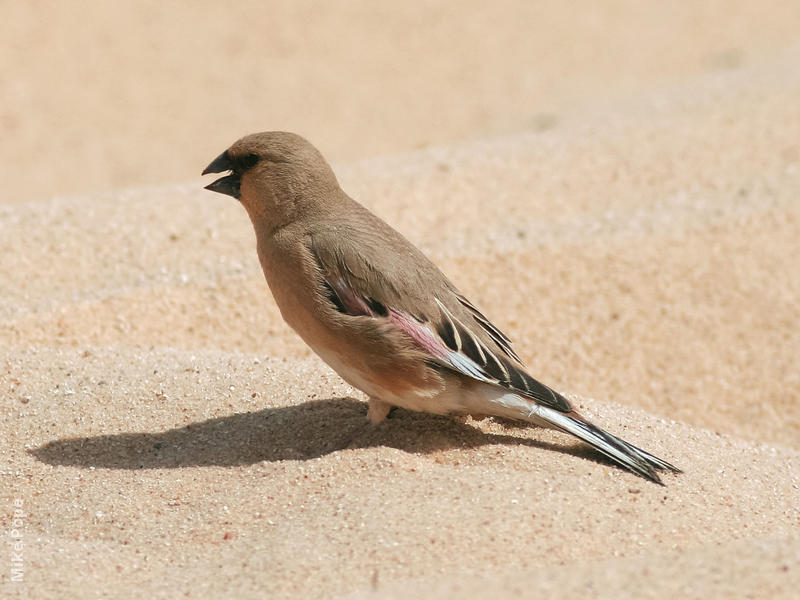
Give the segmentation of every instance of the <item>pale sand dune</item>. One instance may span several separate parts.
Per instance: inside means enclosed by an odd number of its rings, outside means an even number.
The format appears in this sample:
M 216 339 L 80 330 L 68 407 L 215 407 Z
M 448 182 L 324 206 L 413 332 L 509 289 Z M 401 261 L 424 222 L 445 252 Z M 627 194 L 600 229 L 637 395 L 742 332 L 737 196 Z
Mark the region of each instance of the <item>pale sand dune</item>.
M 359 155 L 360 137 L 332 152 L 343 187 L 422 247 L 510 336 L 533 374 L 566 394 L 599 424 L 685 469 L 659 487 L 622 471 L 563 434 L 493 422 L 442 418 L 400 411 L 376 429 L 365 427 L 362 398 L 309 352 L 280 319 L 256 262 L 250 223 L 236 202 L 201 190 L 202 181 L 37 202 L 0 203 L 0 480 L 3 534 L 12 528 L 13 499 L 23 500 L 25 582 L 11 582 L 8 545 L 0 553 L 2 598 L 136 597 L 565 598 L 791 598 L 800 584 L 800 329 L 797 316 L 800 303 L 800 46 L 789 46 L 789 4 L 781 10 L 720 15 L 720 34 L 677 47 L 671 58 L 660 57 L 658 38 L 618 74 L 607 64 L 593 79 L 562 57 L 560 64 L 579 81 L 551 91 L 553 102 L 573 105 L 543 126 L 496 138 L 445 145 L 446 140 L 505 128 L 469 119 L 426 129 L 438 147 L 355 161 L 375 150 L 410 149 L 423 129 L 388 135 Z M 252 123 L 242 122 L 191 138 L 195 172 Z M 698 69 L 723 38 L 743 42 L 753 35 L 738 69 Z M 611 13 L 587 13 L 578 30 L 603 32 L 602 18 L 624 30 Z M 182 173 L 154 149 L 155 172 Z M 43 191 L 66 166 L 58 163 L 37 182 Z M 659 55 L 662 68 L 645 75 L 646 57 Z M 332 124 L 321 137 L 323 147 L 340 134 Z M 640 30 L 624 43 L 649 41 Z M 61 192 L 83 189 L 67 178 Z
M 712 546 L 702 546 L 688 550 L 602 560 L 586 560 L 522 572 L 493 572 L 483 576 L 468 574 L 456 579 L 431 578 L 423 580 L 394 583 L 374 591 L 354 593 L 350 598 L 482 598 L 499 597 L 522 598 L 559 598 L 570 599 L 599 598 L 617 600 L 659 598 L 705 599 L 710 597 L 730 599 L 745 598 L 791 599 L 796 597 L 800 576 L 797 566 L 800 561 L 800 543 L 794 538 L 751 538 Z M 754 568 L 764 568 L 759 577 L 751 576 Z
M 365 405 L 350 398 L 353 393 L 316 359 L 284 361 L 233 352 L 105 347 L 19 351 L 3 358 L 12 379 L 24 376 L 28 404 L 13 406 L 7 440 L 16 477 L 6 473 L 11 495 L 26 499 L 27 584 L 35 597 L 130 594 L 146 597 L 175 597 L 186 591 L 193 597 L 331 597 L 355 590 L 400 597 L 411 583 L 436 598 L 435 590 L 473 589 L 475 598 L 497 585 L 509 597 L 518 589 L 578 590 L 592 583 L 634 593 L 650 567 L 664 598 L 676 589 L 727 590 L 736 581 L 751 589 L 763 580 L 782 591 L 798 579 L 797 543 L 783 540 L 796 532 L 800 509 L 800 456 L 796 450 L 746 442 L 615 405 L 577 400 L 581 408 L 611 429 L 686 468 L 686 474 L 668 477 L 661 488 L 612 467 L 562 434 L 402 412 L 376 429 L 364 431 Z
M 0 202 L 18 202 L 125 187 L 183 181 L 207 164 L 206 146 L 224 148 L 240 134 L 273 129 L 295 130 L 314 140 L 327 156 L 343 160 L 522 130 L 545 130 L 574 107 L 637 93 L 695 76 L 757 63 L 798 40 L 800 13 L 797 0 L 699 0 L 685 3 L 620 0 L 536 0 L 374 2 L 370 0 L 240 0 L 223 4 L 207 0 L 82 0 L 78 2 L 3 2 L 0 22 L 2 99 L 0 103 L 0 161 L 5 179 Z

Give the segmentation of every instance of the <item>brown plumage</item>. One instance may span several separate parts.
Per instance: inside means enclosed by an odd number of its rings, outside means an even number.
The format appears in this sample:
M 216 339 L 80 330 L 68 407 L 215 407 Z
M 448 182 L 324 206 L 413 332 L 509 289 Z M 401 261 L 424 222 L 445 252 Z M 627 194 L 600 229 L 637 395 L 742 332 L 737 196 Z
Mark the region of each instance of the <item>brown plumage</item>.
M 267 282 L 284 319 L 341 377 L 370 396 L 368 417 L 374 424 L 386 417 L 391 406 L 441 414 L 462 413 L 500 416 L 542 424 L 576 435 L 622 466 L 653 481 L 660 482 L 656 470 L 678 471 L 675 467 L 595 427 L 575 411 L 564 397 L 529 376 L 507 338 L 413 244 L 342 191 L 328 163 L 310 143 L 293 133 L 267 132 L 243 137 L 213 161 L 202 174 L 232 171 L 206 188 L 238 198 L 248 212 L 256 233 L 258 254 Z

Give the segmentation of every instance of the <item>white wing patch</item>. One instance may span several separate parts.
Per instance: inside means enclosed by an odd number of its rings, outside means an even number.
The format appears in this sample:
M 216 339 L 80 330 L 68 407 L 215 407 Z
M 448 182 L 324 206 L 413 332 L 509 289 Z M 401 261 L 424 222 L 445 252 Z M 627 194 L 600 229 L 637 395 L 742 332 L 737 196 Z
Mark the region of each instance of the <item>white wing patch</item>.
M 496 382 L 483 374 L 478 364 L 463 354 L 449 350 L 447 351 L 448 363 L 461 372 L 481 381 L 489 383 L 494 383 Z

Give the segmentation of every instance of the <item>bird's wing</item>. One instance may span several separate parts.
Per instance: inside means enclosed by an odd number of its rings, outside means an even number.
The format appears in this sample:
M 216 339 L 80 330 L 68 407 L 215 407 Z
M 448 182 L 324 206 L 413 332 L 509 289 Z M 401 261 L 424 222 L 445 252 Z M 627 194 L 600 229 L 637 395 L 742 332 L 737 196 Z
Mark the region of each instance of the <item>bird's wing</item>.
M 403 238 L 388 240 L 389 252 L 386 239 L 351 246 L 341 240 L 353 239 L 351 235 L 325 239 L 325 233 L 310 236 L 309 247 L 319 267 L 325 293 L 333 308 L 345 315 L 378 319 L 383 323 L 400 329 L 430 356 L 431 362 L 477 380 L 502 387 L 538 403 L 562 412 L 568 412 L 573 409 L 564 397 L 527 374 L 512 347 L 509 338 L 496 327 L 448 281 L 446 277 L 418 250 Z M 381 252 L 375 250 L 375 244 L 381 246 Z

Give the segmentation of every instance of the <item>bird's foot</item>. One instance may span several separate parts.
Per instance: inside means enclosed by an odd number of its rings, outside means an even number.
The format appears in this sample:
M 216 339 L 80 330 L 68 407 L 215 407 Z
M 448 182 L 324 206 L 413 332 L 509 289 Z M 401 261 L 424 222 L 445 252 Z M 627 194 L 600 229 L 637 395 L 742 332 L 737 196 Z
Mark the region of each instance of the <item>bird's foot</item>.
M 377 399 L 369 398 L 368 405 L 367 417 L 370 423 L 376 425 L 383 421 L 387 416 L 393 405 Z
M 364 436 L 368 434 L 379 424 L 384 421 L 393 407 L 388 403 L 375 399 L 370 398 L 368 404 L 367 418 L 368 422 L 360 425 L 355 429 L 349 437 L 344 447 L 349 449 L 356 448 L 361 446 L 360 441 Z

